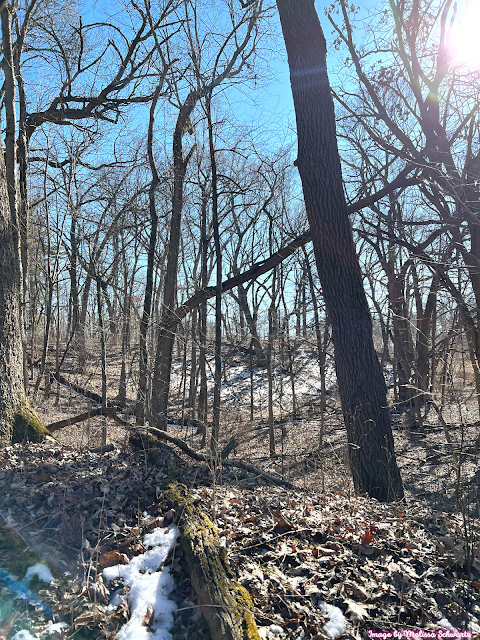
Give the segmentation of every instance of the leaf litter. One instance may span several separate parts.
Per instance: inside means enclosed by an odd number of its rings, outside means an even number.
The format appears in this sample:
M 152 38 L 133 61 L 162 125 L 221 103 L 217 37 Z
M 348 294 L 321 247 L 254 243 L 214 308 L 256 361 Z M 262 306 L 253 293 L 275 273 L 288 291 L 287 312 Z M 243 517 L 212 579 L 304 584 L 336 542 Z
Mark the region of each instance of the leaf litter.
M 165 482 L 173 474 L 191 488 L 191 493 L 215 523 L 233 569 L 251 595 L 261 638 L 282 638 L 367 638 L 369 630 L 467 630 L 474 639 L 480 637 L 480 533 L 477 519 L 469 521 L 467 530 L 462 515 L 435 510 L 422 503 L 388 505 L 344 491 L 318 493 L 267 486 L 247 473 L 245 482 L 225 469 L 219 481 L 181 459 L 163 444 L 141 451 L 115 446 L 110 452 L 80 451 L 58 445 L 12 446 L 0 452 L 0 512 L 29 548 L 45 558 L 56 581 L 42 584 L 33 576 L 30 588 L 54 611 L 53 617 L 23 601 L 32 637 L 41 637 L 114 638 L 135 613 L 127 580 L 119 579 L 136 557 L 148 558 L 150 536 L 157 528 L 174 525 L 177 515 L 162 502 Z M 171 595 L 178 608 L 174 616 L 173 638 L 193 640 L 210 637 L 195 596 L 180 548 L 158 563 L 169 566 L 176 585 Z M 147 638 L 154 638 L 156 606 L 148 601 L 136 621 Z M 17 613 L 18 619 L 10 626 L 3 620 L 5 637 L 13 638 L 26 618 Z M 119 575 L 108 580 L 114 567 Z M 63 621 L 68 627 L 54 627 Z M 24 571 L 14 578 L 23 579 Z

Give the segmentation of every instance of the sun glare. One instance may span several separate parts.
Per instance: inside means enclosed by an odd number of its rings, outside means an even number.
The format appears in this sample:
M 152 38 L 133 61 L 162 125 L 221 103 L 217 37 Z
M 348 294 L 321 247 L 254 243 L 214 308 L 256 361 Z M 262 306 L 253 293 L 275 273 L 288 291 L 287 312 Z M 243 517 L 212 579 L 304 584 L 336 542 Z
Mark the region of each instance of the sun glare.
M 466 6 L 457 18 L 451 32 L 449 45 L 454 63 L 480 69 L 480 0 L 468 0 Z

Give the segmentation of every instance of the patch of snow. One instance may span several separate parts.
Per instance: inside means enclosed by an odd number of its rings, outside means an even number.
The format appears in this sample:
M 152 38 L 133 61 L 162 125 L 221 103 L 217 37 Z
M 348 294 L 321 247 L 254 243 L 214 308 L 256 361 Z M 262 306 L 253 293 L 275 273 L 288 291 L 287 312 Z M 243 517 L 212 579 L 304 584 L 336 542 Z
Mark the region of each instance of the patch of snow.
M 127 597 L 123 598 L 121 596 L 124 588 L 120 588 L 113 593 L 110 599 L 110 601 L 106 609 L 110 611 L 116 609 L 122 602 Z
M 47 624 L 46 631 L 50 634 L 57 633 L 61 633 L 62 629 L 68 627 L 69 625 L 65 622 L 61 622 L 55 623 L 51 620 L 49 620 Z
M 27 630 L 21 630 L 15 634 L 11 640 L 36 640 L 36 636 L 31 635 L 31 633 Z
M 323 628 L 323 629 L 329 638 L 333 639 L 341 635 L 345 632 L 347 622 L 342 612 L 339 608 L 322 601 L 318 603 L 318 608 L 328 616 L 329 621 Z
M 130 619 L 117 634 L 117 640 L 171 640 L 171 635 L 168 630 L 173 626 L 173 613 L 176 609 L 176 604 L 167 598 L 173 589 L 173 582 L 168 568 L 163 566 L 168 554 L 173 547 L 177 536 L 177 530 L 175 526 L 168 528 L 157 528 L 145 536 L 143 541 L 144 547 L 153 547 L 144 554 L 136 556 L 126 565 L 118 565 L 104 569 L 103 574 L 104 579 L 109 581 L 115 578 L 122 578 L 125 584 L 130 587 L 128 598 L 131 615 Z M 153 609 L 153 617 L 151 625 L 151 632 L 145 625 L 145 615 L 149 608 Z
M 27 569 L 24 580 L 28 583 L 34 577 L 32 576 L 37 576 L 38 579 L 46 583 L 52 584 L 54 581 L 54 579 L 49 568 L 45 564 L 38 563 L 32 566 Z
M 437 622 L 437 625 L 445 629 L 447 629 L 453 631 L 458 631 L 453 626 L 446 618 L 442 618 L 441 620 Z
M 277 625 L 273 624 L 271 625 L 270 625 L 269 629 L 273 634 L 278 635 L 282 634 L 283 632 L 283 628 Z

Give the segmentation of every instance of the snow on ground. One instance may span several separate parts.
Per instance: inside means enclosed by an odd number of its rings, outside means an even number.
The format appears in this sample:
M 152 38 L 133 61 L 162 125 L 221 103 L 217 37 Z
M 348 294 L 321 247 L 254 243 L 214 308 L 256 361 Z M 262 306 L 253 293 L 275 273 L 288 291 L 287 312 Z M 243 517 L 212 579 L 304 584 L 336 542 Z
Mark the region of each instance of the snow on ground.
M 302 405 L 319 399 L 321 386 L 319 361 L 318 357 L 302 347 L 298 347 L 293 357 L 293 366 L 295 393 L 298 403 Z M 241 401 L 250 402 L 250 371 L 247 357 L 244 363 L 227 364 L 222 379 L 222 407 L 227 408 L 236 408 Z M 279 408 L 287 413 L 291 410 L 293 393 L 290 373 L 285 369 L 281 370 L 278 360 L 274 365 L 274 394 L 273 399 Z M 266 369 L 255 366 L 253 374 L 253 400 L 255 405 L 267 407 L 268 399 L 268 382 Z M 333 361 L 329 359 L 326 366 L 326 389 L 331 391 L 336 388 L 336 375 Z M 182 365 L 175 364 L 172 371 L 172 389 L 182 388 Z M 207 355 L 207 385 L 209 394 L 213 394 L 214 385 L 213 366 L 213 359 Z M 188 397 L 188 382 L 185 390 Z
M 128 597 L 131 616 L 128 622 L 116 635 L 118 640 L 170 640 L 172 636 L 169 631 L 173 625 L 173 612 L 176 608 L 175 603 L 167 598 L 173 589 L 173 583 L 168 567 L 163 566 L 169 553 L 174 546 L 177 535 L 177 530 L 174 526 L 169 528 L 157 528 L 145 536 L 143 543 L 145 547 L 151 547 L 145 554 L 136 556 L 126 565 L 117 565 L 104 569 L 103 576 L 107 582 L 120 577 L 129 588 Z M 120 596 L 115 603 L 120 604 Z
M 346 618 L 344 616 L 342 610 L 323 601 L 318 603 L 319 609 L 326 614 L 329 619 L 328 623 L 324 625 L 323 629 L 329 638 L 333 639 L 341 635 L 345 632 L 347 624 Z
M 35 575 L 38 579 L 46 583 L 51 584 L 54 580 L 50 570 L 47 566 L 43 564 L 38 563 L 28 568 L 24 580 L 24 582 L 28 584 Z

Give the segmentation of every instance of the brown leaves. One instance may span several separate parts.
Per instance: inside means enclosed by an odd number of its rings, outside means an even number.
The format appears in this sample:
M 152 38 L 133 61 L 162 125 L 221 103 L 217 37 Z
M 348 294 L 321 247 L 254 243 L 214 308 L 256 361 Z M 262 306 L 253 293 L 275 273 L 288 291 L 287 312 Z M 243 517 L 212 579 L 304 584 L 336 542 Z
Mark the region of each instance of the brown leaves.
M 100 577 L 94 582 L 89 582 L 87 586 L 87 591 L 91 599 L 97 602 L 108 603 L 109 597 L 109 590 L 103 582 Z
M 41 483 L 45 483 L 50 482 L 53 480 L 50 476 L 40 473 L 39 474 L 35 474 L 33 477 L 34 482 L 38 484 Z
M 144 615 L 144 623 L 146 627 L 151 628 L 151 625 L 154 620 L 154 609 L 152 605 L 149 605 L 145 614 Z
M 361 539 L 361 545 L 368 545 L 372 543 L 375 539 L 375 534 L 374 536 L 375 529 L 373 528 L 367 527 L 364 534 Z
M 119 564 L 128 564 L 129 560 L 128 556 L 126 554 L 118 552 L 117 550 L 115 550 L 102 554 L 99 558 L 99 563 L 102 569 L 104 568 L 113 566 Z
M 100 618 L 99 612 L 91 611 L 87 611 L 76 617 L 73 625 L 76 630 L 82 627 L 87 627 L 92 626 L 97 623 Z
M 280 510 L 281 509 L 276 509 L 274 513 L 274 517 L 275 527 L 276 530 L 290 530 L 294 529 L 294 526 L 289 522 L 288 522 L 282 514 Z
M 216 491 L 215 504 L 222 517 L 217 523 L 225 539 L 230 561 L 239 568 L 239 580 L 249 591 L 259 614 L 258 622 L 265 625 L 264 637 L 273 637 L 270 628 L 277 627 L 294 639 L 302 628 L 305 638 L 323 637 L 324 619 L 315 606 L 319 599 L 340 608 L 351 626 L 347 631 L 356 637 L 363 637 L 370 628 L 392 628 L 400 623 L 431 629 L 440 618 L 453 619 L 453 606 L 460 592 L 467 603 L 467 592 L 476 589 L 474 585 L 461 587 L 451 570 L 447 581 L 446 569 L 438 567 L 437 543 L 452 547 L 449 537 L 455 541 L 449 555 L 458 547 L 459 522 L 452 518 L 442 523 L 441 536 L 437 537 L 428 529 L 433 517 L 423 512 L 419 518 L 411 509 L 398 512 L 394 507 L 351 496 L 336 495 L 322 496 L 321 502 L 313 497 L 297 496 L 279 489 L 263 488 L 253 492 L 237 491 L 235 496 L 230 489 L 224 502 L 221 490 Z M 196 493 L 207 511 L 210 507 L 211 493 Z M 450 562 L 460 563 L 465 560 L 451 557 Z M 247 534 L 244 525 L 248 521 L 249 529 Z

